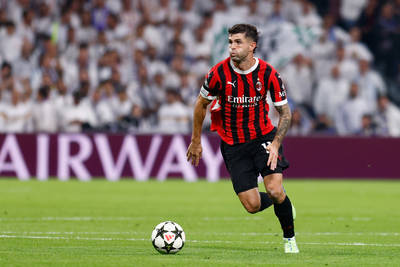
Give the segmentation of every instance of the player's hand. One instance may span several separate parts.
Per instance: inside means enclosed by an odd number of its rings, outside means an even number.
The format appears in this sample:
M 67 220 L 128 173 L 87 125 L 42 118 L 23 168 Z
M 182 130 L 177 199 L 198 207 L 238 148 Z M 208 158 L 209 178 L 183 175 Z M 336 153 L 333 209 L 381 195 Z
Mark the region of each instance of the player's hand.
M 200 142 L 198 143 L 191 142 L 188 148 L 186 156 L 187 156 L 187 161 L 191 162 L 191 164 L 197 167 L 199 163 L 199 161 L 202 155 L 202 147 Z
M 277 143 L 273 142 L 266 147 L 267 151 L 269 151 L 269 156 L 267 164 L 267 166 L 269 166 L 271 170 L 275 170 L 277 166 L 277 163 L 279 154 L 278 149 L 279 151 L 279 146 Z

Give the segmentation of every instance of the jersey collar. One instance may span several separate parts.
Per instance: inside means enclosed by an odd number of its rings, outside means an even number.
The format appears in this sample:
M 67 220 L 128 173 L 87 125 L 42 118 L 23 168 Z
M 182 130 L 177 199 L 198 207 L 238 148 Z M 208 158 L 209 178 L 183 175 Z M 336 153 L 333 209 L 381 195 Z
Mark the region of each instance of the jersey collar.
M 250 68 L 246 70 L 241 70 L 235 67 L 235 65 L 234 65 L 232 60 L 230 58 L 230 64 L 234 71 L 240 74 L 248 74 L 252 72 L 257 68 L 259 63 L 259 59 L 256 57 L 253 58 L 256 60 L 256 61 L 254 65 Z

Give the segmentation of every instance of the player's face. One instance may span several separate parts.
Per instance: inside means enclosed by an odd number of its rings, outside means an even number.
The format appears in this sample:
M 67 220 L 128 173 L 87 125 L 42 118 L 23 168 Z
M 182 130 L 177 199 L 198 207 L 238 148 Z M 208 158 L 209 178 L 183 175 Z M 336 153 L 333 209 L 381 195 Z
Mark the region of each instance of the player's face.
M 243 61 L 248 57 L 250 53 L 252 53 L 255 47 L 255 42 L 249 38 L 245 38 L 245 33 L 239 33 L 235 34 L 229 35 L 229 50 L 230 56 L 233 61 L 238 63 Z

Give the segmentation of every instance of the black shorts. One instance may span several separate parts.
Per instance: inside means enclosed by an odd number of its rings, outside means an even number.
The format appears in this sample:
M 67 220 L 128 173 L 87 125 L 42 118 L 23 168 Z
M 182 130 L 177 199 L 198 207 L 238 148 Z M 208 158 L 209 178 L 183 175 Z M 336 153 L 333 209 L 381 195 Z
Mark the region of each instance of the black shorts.
M 236 194 L 258 187 L 258 177 L 260 173 L 264 177 L 273 173 L 282 173 L 282 171 L 289 167 L 289 163 L 283 155 L 283 147 L 279 147 L 279 156 L 277 166 L 275 170 L 271 170 L 267 164 L 269 155 L 266 150 L 266 146 L 268 146 L 269 142 L 272 142 L 276 133 L 276 128 L 268 134 L 246 143 L 234 145 L 230 145 L 221 140 L 221 151 L 226 167 L 230 174 L 234 189 Z

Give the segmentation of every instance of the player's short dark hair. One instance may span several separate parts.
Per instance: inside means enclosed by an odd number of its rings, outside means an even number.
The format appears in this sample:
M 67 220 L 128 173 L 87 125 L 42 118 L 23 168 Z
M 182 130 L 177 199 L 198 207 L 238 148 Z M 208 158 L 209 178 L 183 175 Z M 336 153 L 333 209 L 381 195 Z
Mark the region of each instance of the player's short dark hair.
M 234 24 L 228 31 L 229 35 L 241 33 L 244 33 L 246 38 L 249 38 L 253 40 L 256 44 L 258 43 L 259 35 L 258 31 L 256 27 L 250 24 Z M 253 52 L 256 50 L 257 46 L 256 47 Z

